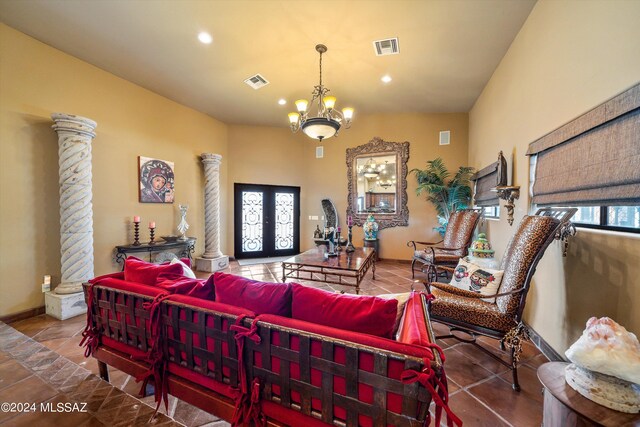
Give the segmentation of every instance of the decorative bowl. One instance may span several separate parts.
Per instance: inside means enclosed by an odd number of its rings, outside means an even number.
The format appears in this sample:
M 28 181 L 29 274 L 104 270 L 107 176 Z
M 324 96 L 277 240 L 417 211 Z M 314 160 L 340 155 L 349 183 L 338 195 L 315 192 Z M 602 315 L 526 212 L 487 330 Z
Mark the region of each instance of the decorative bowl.
M 175 235 L 171 235 L 169 236 L 161 236 L 161 240 L 162 239 L 167 242 L 174 242 L 178 240 L 180 236 Z

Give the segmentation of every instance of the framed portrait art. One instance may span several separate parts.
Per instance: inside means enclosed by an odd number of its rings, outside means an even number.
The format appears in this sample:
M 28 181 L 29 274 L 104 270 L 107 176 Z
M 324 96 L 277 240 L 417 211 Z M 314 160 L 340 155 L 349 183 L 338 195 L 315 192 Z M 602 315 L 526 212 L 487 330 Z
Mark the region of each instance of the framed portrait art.
M 174 163 L 169 161 L 140 156 L 138 157 L 139 177 L 139 201 L 142 203 L 174 203 Z

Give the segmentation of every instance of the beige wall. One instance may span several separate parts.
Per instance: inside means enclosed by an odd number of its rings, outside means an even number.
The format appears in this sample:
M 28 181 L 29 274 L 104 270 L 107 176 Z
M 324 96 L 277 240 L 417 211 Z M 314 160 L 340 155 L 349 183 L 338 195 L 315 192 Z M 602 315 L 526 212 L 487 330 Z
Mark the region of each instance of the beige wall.
M 529 163 L 525 153 L 529 143 L 631 86 L 640 79 L 640 34 L 640 1 L 563 1 L 540 0 L 535 7 L 470 113 L 469 161 L 472 166 L 482 167 L 495 160 L 498 151 L 503 150 L 513 171 L 514 183 L 522 187 L 521 198 L 516 203 L 516 222 L 513 228 L 508 226 L 504 213 L 499 222 L 491 221 L 488 226 L 491 240 L 500 256 L 520 218 L 529 212 Z M 553 243 L 538 267 L 525 312 L 525 319 L 556 351 L 563 352 L 578 337 L 590 316 L 609 316 L 636 333 L 640 333 L 640 240 L 637 235 L 596 232 L 581 229 L 571 244 L 568 258 L 562 258 L 558 242 Z
M 227 126 L 219 121 L 169 100 L 50 47 L 0 23 L 0 175 L 2 183 L 0 189 L 0 317 L 44 305 L 40 286 L 43 274 L 51 274 L 53 285 L 59 282 L 60 264 L 57 136 L 51 127 L 50 113 L 55 112 L 77 114 L 98 121 L 97 134 L 92 146 L 95 274 L 113 272 L 118 267 L 112 262 L 114 246 L 132 241 L 131 218 L 134 214 L 141 216 L 145 225 L 150 219 L 157 222 L 157 235 L 174 234 L 179 219 L 177 203 L 190 204 L 188 216 L 189 234 L 199 238 L 197 253 L 203 252 L 203 174 L 198 155 L 205 151 L 223 154 L 222 180 L 224 205 L 226 201 L 227 173 Z M 137 177 L 137 159 L 140 155 L 175 161 L 175 204 L 142 204 L 138 202 Z M 141 234 L 148 240 L 146 227 Z
M 275 184 L 301 185 L 301 250 L 309 249 L 313 245 L 312 232 L 323 222 L 307 220 L 310 215 L 322 216 L 320 200 L 326 197 L 332 199 L 337 208 L 342 227 L 346 225 L 347 194 L 346 149 L 366 143 L 377 135 L 385 140 L 397 142 L 410 141 L 409 169 L 425 167 L 427 161 L 441 156 L 450 170 L 456 170 L 467 159 L 468 114 L 417 114 L 404 114 L 357 115 L 351 129 L 342 131 L 338 137 L 327 140 L 324 144 L 324 159 L 315 159 L 315 148 L 317 144 L 302 133 L 292 134 L 288 129 L 251 126 L 229 126 L 229 155 L 232 166 L 229 172 L 229 195 L 235 182 Z M 437 237 L 432 228 L 437 225 L 435 210 L 423 199 L 415 196 L 416 181 L 411 174 L 408 178 L 408 206 L 410 213 L 409 226 L 386 229 L 379 233 L 381 257 L 392 259 L 411 259 L 412 252 L 406 246 L 406 241 L 418 238 L 431 239 Z M 440 130 L 451 130 L 451 146 L 440 146 L 438 142 Z M 355 245 L 362 244 L 363 233 L 361 227 L 355 227 L 354 232 Z M 233 254 L 233 224 L 229 221 L 228 229 L 229 241 L 229 253 Z M 230 219 L 233 210 L 230 205 L 227 210 Z

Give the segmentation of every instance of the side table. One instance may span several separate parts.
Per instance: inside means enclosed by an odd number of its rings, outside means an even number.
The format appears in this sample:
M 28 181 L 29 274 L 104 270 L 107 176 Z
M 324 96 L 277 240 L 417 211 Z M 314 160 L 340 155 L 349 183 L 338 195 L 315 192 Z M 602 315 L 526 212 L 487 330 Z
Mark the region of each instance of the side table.
M 584 397 L 567 384 L 565 378 L 565 369 L 568 363 L 562 362 L 549 362 L 540 366 L 537 371 L 538 378 L 544 387 L 544 402 L 543 423 L 544 427 L 604 426 L 608 427 L 635 426 L 640 426 L 640 415 L 624 413 L 607 408 Z
M 152 254 L 164 252 L 170 250 L 179 250 L 178 254 L 179 256 L 188 258 L 192 261 L 192 255 L 195 250 L 196 237 L 189 237 L 185 240 L 167 241 L 160 241 L 153 244 L 145 243 L 135 246 L 131 244 L 116 246 L 116 253 L 115 258 L 116 262 L 121 263 L 124 270 L 124 262 L 129 253 L 148 253 L 149 262 L 152 262 Z
M 367 248 L 373 248 L 375 251 L 375 260 L 379 262 L 379 240 L 377 239 L 364 239 L 364 243 L 363 246 Z

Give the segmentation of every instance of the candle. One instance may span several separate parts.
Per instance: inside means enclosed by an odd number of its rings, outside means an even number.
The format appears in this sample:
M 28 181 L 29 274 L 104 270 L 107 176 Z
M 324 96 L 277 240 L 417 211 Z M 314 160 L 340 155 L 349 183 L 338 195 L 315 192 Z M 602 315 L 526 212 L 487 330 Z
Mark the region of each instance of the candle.
M 340 233 L 341 231 L 341 227 L 337 227 L 337 232 Z
M 133 222 L 138 223 L 140 222 L 140 216 L 134 216 L 133 221 Z
M 155 229 L 156 227 L 156 225 L 154 221 L 150 221 L 152 222 L 149 222 L 149 228 Z

